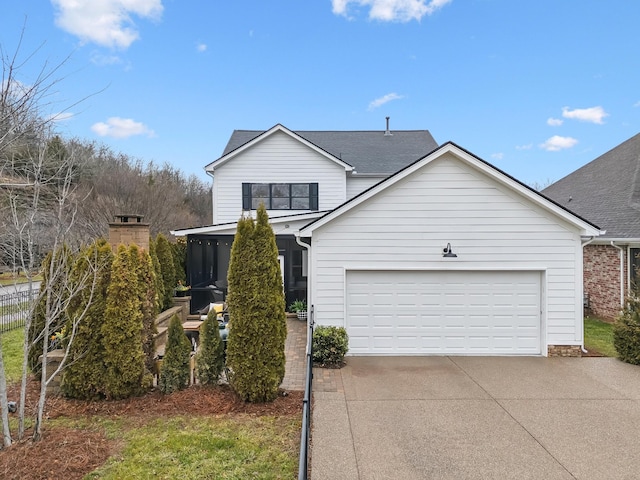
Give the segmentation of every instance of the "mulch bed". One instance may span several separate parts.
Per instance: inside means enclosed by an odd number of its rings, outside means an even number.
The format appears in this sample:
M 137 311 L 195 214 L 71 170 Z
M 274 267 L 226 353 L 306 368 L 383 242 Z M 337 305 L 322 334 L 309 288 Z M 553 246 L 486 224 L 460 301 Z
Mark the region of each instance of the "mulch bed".
M 98 401 L 94 402 L 71 400 L 56 396 L 48 395 L 45 411 L 45 420 L 42 439 L 35 443 L 30 440 L 31 432 L 27 432 L 26 438 L 5 450 L 0 450 L 0 479 L 56 479 L 73 480 L 81 478 L 101 465 L 121 448 L 118 441 L 107 439 L 101 432 L 48 426 L 46 420 L 61 417 L 77 418 L 90 416 L 113 417 L 126 416 L 130 426 L 141 425 L 150 420 L 171 415 L 208 416 L 232 416 L 246 414 L 253 416 L 284 416 L 301 414 L 304 392 L 283 392 L 273 403 L 259 404 L 246 403 L 239 399 L 229 387 L 224 385 L 213 388 L 193 386 L 185 390 L 164 396 L 157 389 L 141 397 L 115 401 Z M 26 406 L 26 417 L 35 415 L 40 383 L 29 381 Z M 17 400 L 19 396 L 18 386 L 12 386 L 9 390 L 9 400 Z

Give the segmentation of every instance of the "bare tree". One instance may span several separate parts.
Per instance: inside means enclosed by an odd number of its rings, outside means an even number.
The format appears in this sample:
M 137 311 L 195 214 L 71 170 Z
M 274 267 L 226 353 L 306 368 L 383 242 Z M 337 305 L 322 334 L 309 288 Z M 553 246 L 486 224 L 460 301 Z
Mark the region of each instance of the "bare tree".
M 67 151 L 53 135 L 51 117 L 42 114 L 55 85 L 61 80 L 56 77 L 66 60 L 51 67 L 45 63 L 34 81 L 27 85 L 19 80 L 20 71 L 33 57 L 33 53 L 21 61 L 20 55 L 21 38 L 15 53 L 9 56 L 0 45 L 2 68 L 2 82 L 0 86 L 0 229 L 3 233 L 4 255 L 11 259 L 12 267 L 25 274 L 29 283 L 29 288 L 33 290 L 33 272 L 40 259 L 44 238 L 52 252 L 48 275 L 60 289 L 45 285 L 41 288 L 37 302 L 33 303 L 26 323 L 23 350 L 22 375 L 19 408 L 19 439 L 24 435 L 24 426 L 28 352 L 33 341 L 43 340 L 43 364 L 46 364 L 51 327 L 59 324 L 66 314 L 68 302 L 88 288 L 90 300 L 95 280 L 95 269 L 87 269 L 85 274 L 71 278 L 68 262 L 70 257 L 58 253 L 68 241 L 75 221 L 78 199 L 75 194 L 78 168 L 82 160 L 75 151 Z M 0 413 L 3 426 L 3 443 L 5 447 L 12 443 L 9 426 L 6 376 L 3 365 L 0 361 Z M 47 384 L 56 373 L 43 370 L 41 388 L 34 428 L 34 439 L 40 438 Z M 27 334 L 30 330 L 36 304 L 44 304 L 44 328 L 31 339 Z M 84 314 L 80 309 L 69 321 L 69 346 L 73 340 L 77 326 Z M 70 251 L 79 250 L 79 245 L 68 245 Z M 64 367 L 66 354 L 58 370 Z M 0 342 L 0 358 L 2 358 L 2 347 Z
M 34 58 L 35 52 L 23 58 L 20 52 L 21 38 L 15 53 L 10 55 L 0 46 L 2 81 L 0 85 L 0 262 L 7 261 L 14 270 L 19 270 L 28 278 L 30 291 L 34 288 L 33 275 L 45 252 L 51 252 L 46 272 L 47 282 L 42 285 L 26 325 L 20 396 L 18 438 L 24 435 L 25 404 L 29 351 L 34 343 L 41 347 L 42 364 L 46 366 L 51 333 L 63 322 L 68 326 L 67 349 L 60 367 L 54 373 L 43 368 L 33 439 L 40 438 L 47 384 L 63 368 L 78 325 L 84 317 L 94 291 L 98 265 L 90 259 L 84 259 L 91 267 L 81 275 L 76 275 L 70 261 L 80 253 L 82 242 L 104 235 L 108 224 L 116 213 L 142 213 L 155 232 L 203 224 L 201 215 L 209 216 L 211 198 L 208 187 L 194 177 L 186 178 L 176 169 L 168 165 L 158 166 L 133 160 L 124 154 L 113 154 L 109 149 L 78 140 L 65 140 L 58 138 L 53 130 L 53 117 L 44 113 L 52 108 L 51 100 L 63 66 L 69 58 L 53 66 L 45 63 L 36 78 L 28 84 L 20 81 L 21 69 Z M 6 447 L 12 442 L 9 424 L 6 377 L 1 359 L 2 347 L 0 343 L 0 415 L 3 426 L 3 442 Z M 36 304 L 40 308 L 43 319 L 36 332 L 32 332 Z M 84 308 L 67 308 L 77 298 L 82 298 Z
M 42 46 L 26 55 L 22 56 L 21 48 L 25 31 L 24 25 L 17 46 L 13 52 L 7 52 L 0 44 L 0 60 L 2 64 L 2 76 L 0 88 L 0 157 L 4 157 L 12 148 L 16 148 L 40 137 L 42 131 L 47 130 L 54 120 L 51 116 L 43 114 L 43 110 L 52 106 L 51 97 L 55 93 L 54 88 L 62 79 L 59 72 L 69 60 L 70 56 L 55 64 L 44 62 L 34 79 L 27 83 L 21 81 L 19 77 L 24 66 L 31 61 Z M 0 163 L 0 179 L 2 179 L 5 167 Z M 74 105 L 70 105 L 57 113 L 63 113 Z
M 38 258 L 39 236 L 45 234 L 48 240 L 47 245 L 50 253 L 44 274 L 46 280 L 40 288 L 38 299 L 32 308 L 41 307 L 43 322 L 33 336 L 26 333 L 23 348 L 22 378 L 19 405 L 19 419 L 18 438 L 24 435 L 25 406 L 29 351 L 35 343 L 42 345 L 42 365 L 46 367 L 50 335 L 64 323 L 67 328 L 65 355 L 54 373 L 43 367 L 41 373 L 41 385 L 33 437 L 37 441 L 42 433 L 42 421 L 46 396 L 46 387 L 64 366 L 78 326 L 84 317 L 93 295 L 98 270 L 101 266 L 93 259 L 84 259 L 84 264 L 90 266 L 82 271 L 73 268 L 83 250 L 81 244 L 73 241 L 72 233 L 77 214 L 76 176 L 83 160 L 73 149 L 60 149 L 55 137 L 43 139 L 38 149 L 23 159 L 23 170 L 19 177 L 22 183 L 19 187 L 4 187 L 4 199 L 9 205 L 11 214 L 5 227 L 15 248 L 13 257 L 18 261 L 18 267 L 31 280 L 31 274 Z M 69 316 L 69 307 L 81 294 L 83 298 L 83 308 L 75 309 L 73 316 Z M 0 370 L 0 402 L 6 405 L 6 389 L 2 390 L 4 372 Z M 26 321 L 25 333 L 32 332 L 33 312 Z M 4 431 L 5 445 L 10 444 L 10 437 Z
M 528 185 L 529 186 L 535 190 L 539 192 L 543 190 L 549 186 L 554 183 L 554 180 L 548 178 L 542 181 L 537 181 L 529 182 Z

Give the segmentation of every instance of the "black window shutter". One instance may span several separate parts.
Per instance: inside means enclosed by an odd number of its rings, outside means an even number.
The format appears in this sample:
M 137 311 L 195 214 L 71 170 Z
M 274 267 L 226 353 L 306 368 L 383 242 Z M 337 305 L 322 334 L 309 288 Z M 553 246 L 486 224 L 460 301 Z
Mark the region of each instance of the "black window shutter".
M 319 208 L 318 191 L 318 183 L 310 183 L 309 186 L 309 206 L 310 210 L 318 210 Z
M 243 210 L 251 210 L 251 183 L 243 183 L 242 186 L 242 201 L 243 207 L 242 205 Z

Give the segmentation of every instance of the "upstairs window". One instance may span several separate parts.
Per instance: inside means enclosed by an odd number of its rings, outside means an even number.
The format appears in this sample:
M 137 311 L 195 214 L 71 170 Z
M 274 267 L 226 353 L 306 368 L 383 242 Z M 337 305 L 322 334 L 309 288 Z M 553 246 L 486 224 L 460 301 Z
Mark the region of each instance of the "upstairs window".
M 263 202 L 267 210 L 318 210 L 318 183 L 242 183 L 243 205 L 243 210 L 256 210 L 259 206 Z

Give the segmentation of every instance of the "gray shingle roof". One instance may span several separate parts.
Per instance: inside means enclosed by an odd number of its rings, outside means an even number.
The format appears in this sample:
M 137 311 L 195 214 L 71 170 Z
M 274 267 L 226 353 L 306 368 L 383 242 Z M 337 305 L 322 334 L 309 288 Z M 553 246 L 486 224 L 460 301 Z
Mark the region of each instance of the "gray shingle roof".
M 392 174 L 439 147 L 428 130 L 392 131 L 392 135 L 385 136 L 383 130 L 378 131 L 293 131 L 298 135 L 355 168 L 356 172 L 362 174 Z M 248 142 L 264 132 L 253 130 L 235 130 L 223 152 L 223 156 Z
M 638 134 L 543 190 L 542 193 L 560 204 L 597 225 L 606 232 L 605 238 L 640 238 L 640 134 Z

